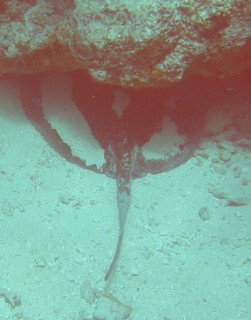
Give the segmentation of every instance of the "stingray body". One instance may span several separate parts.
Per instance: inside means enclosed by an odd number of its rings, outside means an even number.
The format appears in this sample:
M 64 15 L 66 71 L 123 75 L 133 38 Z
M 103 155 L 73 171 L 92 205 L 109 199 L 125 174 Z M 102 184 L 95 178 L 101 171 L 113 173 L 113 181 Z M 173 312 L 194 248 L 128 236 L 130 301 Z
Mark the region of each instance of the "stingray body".
M 41 75 L 21 77 L 20 86 L 20 98 L 24 112 L 31 123 L 53 149 L 68 161 L 82 168 L 106 175 L 116 179 L 117 193 L 117 204 L 119 215 L 119 231 L 118 240 L 114 256 L 110 266 L 105 276 L 105 280 L 108 280 L 114 269 L 119 256 L 123 238 L 125 223 L 129 208 L 131 193 L 131 185 L 132 179 L 141 177 L 149 173 L 156 174 L 174 169 L 189 159 L 197 147 L 203 122 L 200 115 L 197 120 L 197 125 L 191 125 L 192 117 L 184 119 L 181 115 L 181 111 L 176 114 L 169 110 L 175 121 L 179 122 L 181 133 L 188 137 L 186 143 L 180 146 L 179 151 L 174 155 L 165 159 L 150 160 L 145 158 L 142 152 L 142 148 L 155 132 L 160 131 L 165 105 L 166 94 L 161 90 L 130 91 L 125 89 L 123 90 L 130 99 L 126 102 L 126 111 L 119 113 L 112 108 L 117 87 L 94 83 L 85 73 L 77 72 L 73 75 L 72 100 L 86 120 L 100 146 L 104 149 L 106 163 L 100 168 L 95 165 L 87 165 L 86 161 L 72 154 L 71 148 L 63 141 L 58 133 L 47 120 L 43 111 L 41 92 L 41 83 L 42 79 Z

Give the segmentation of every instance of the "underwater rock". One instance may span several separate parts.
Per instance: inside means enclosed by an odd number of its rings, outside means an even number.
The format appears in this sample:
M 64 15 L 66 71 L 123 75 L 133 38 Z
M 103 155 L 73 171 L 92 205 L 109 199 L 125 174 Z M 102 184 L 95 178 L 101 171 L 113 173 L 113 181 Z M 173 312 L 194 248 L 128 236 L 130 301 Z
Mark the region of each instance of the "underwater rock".
M 243 206 L 248 205 L 251 201 L 250 191 L 249 190 L 247 186 L 243 186 L 239 180 L 226 179 L 219 185 L 212 185 L 208 190 L 215 198 L 226 201 L 226 205 L 231 206 Z
M 69 71 L 79 69 L 86 69 L 94 79 L 100 82 L 117 84 L 129 87 L 145 87 L 168 86 L 178 82 L 186 76 L 197 74 L 225 77 L 236 74 L 251 67 L 251 60 L 247 58 L 251 55 L 251 5 L 250 0 L 201 1 L 189 0 L 173 1 L 157 0 L 153 1 L 143 0 L 139 2 L 121 0 L 117 2 L 92 0 L 72 0 L 36 1 L 6 0 L 0 2 L 0 69 L 2 74 L 43 72 L 49 70 Z

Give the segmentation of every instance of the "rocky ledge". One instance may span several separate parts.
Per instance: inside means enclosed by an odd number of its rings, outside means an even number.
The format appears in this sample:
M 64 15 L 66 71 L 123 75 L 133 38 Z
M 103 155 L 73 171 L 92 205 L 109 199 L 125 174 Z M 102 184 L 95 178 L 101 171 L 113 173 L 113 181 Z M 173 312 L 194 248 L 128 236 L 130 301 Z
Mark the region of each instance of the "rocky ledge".
M 251 0 L 210 0 L 206 1 L 188 0 L 171 1 L 161 0 L 142 0 L 138 1 L 130 0 L 111 1 L 87 0 L 2 0 L 0 4 L 0 74 L 33 73 L 42 72 L 50 70 L 69 71 L 80 69 L 85 69 L 95 79 L 100 82 L 117 84 L 127 87 L 152 87 L 169 86 L 178 82 L 185 77 L 196 74 L 217 76 L 221 78 L 231 76 L 251 67 Z

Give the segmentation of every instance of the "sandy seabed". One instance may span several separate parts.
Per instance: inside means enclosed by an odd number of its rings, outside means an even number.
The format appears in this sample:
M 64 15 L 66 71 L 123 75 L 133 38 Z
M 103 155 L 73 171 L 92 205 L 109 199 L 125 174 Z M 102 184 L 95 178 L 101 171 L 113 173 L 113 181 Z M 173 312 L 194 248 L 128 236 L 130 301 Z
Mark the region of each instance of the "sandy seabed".
M 2 79 L 0 83 L 0 320 L 45 320 L 124 320 L 247 320 L 251 318 L 251 150 L 222 140 L 221 146 L 212 139 L 203 139 L 200 150 L 188 162 L 173 171 L 153 176 L 149 175 L 133 182 L 132 198 L 121 255 L 116 270 L 109 283 L 104 282 L 104 275 L 109 265 L 116 245 L 118 228 L 115 181 L 104 176 L 83 170 L 67 162 L 52 150 L 25 117 L 21 108 L 15 81 Z M 66 85 L 65 98 L 55 95 L 61 104 L 68 103 L 69 88 L 60 77 L 57 85 Z M 77 148 L 81 148 L 81 133 L 69 134 L 78 144 Z M 64 131 L 72 132 L 70 127 Z

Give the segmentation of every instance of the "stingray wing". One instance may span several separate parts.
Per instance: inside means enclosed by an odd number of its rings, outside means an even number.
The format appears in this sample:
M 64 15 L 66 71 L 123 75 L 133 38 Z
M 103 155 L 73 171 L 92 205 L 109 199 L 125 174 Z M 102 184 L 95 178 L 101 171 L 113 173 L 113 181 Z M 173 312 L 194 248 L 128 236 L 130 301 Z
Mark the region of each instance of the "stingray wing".
M 200 142 L 204 126 L 204 116 L 201 112 L 193 122 L 191 120 L 191 129 L 184 131 L 183 130 L 181 136 L 177 130 L 177 124 L 164 117 L 162 125 L 167 127 L 162 130 L 162 132 L 156 133 L 156 136 L 148 144 L 155 146 L 161 150 L 156 153 L 156 150 L 150 152 L 145 152 L 146 144 L 137 150 L 136 161 L 136 165 L 133 172 L 133 178 L 141 177 L 147 174 L 157 174 L 170 171 L 182 165 L 192 157 Z M 151 158 L 152 154 L 154 158 Z
M 34 127 L 37 130 L 52 149 L 66 160 L 69 162 L 79 166 L 79 167 L 93 171 L 97 173 L 104 173 L 102 169 L 98 168 L 95 164 L 91 165 L 87 165 L 85 161 L 78 157 L 73 154 L 71 149 L 68 144 L 63 141 L 58 133 L 50 124 L 46 118 L 43 110 L 41 94 L 41 88 L 42 76 L 38 75 L 34 76 L 26 75 L 22 77 L 20 83 L 20 99 L 22 107 L 27 118 Z
M 144 176 L 147 174 L 157 174 L 170 171 L 178 167 L 183 164 L 191 158 L 193 154 L 196 149 L 198 144 L 187 144 L 181 148 L 175 155 L 167 159 L 149 159 L 145 158 L 142 152 L 142 148 L 138 150 L 137 159 L 137 165 L 133 173 L 133 179 Z

